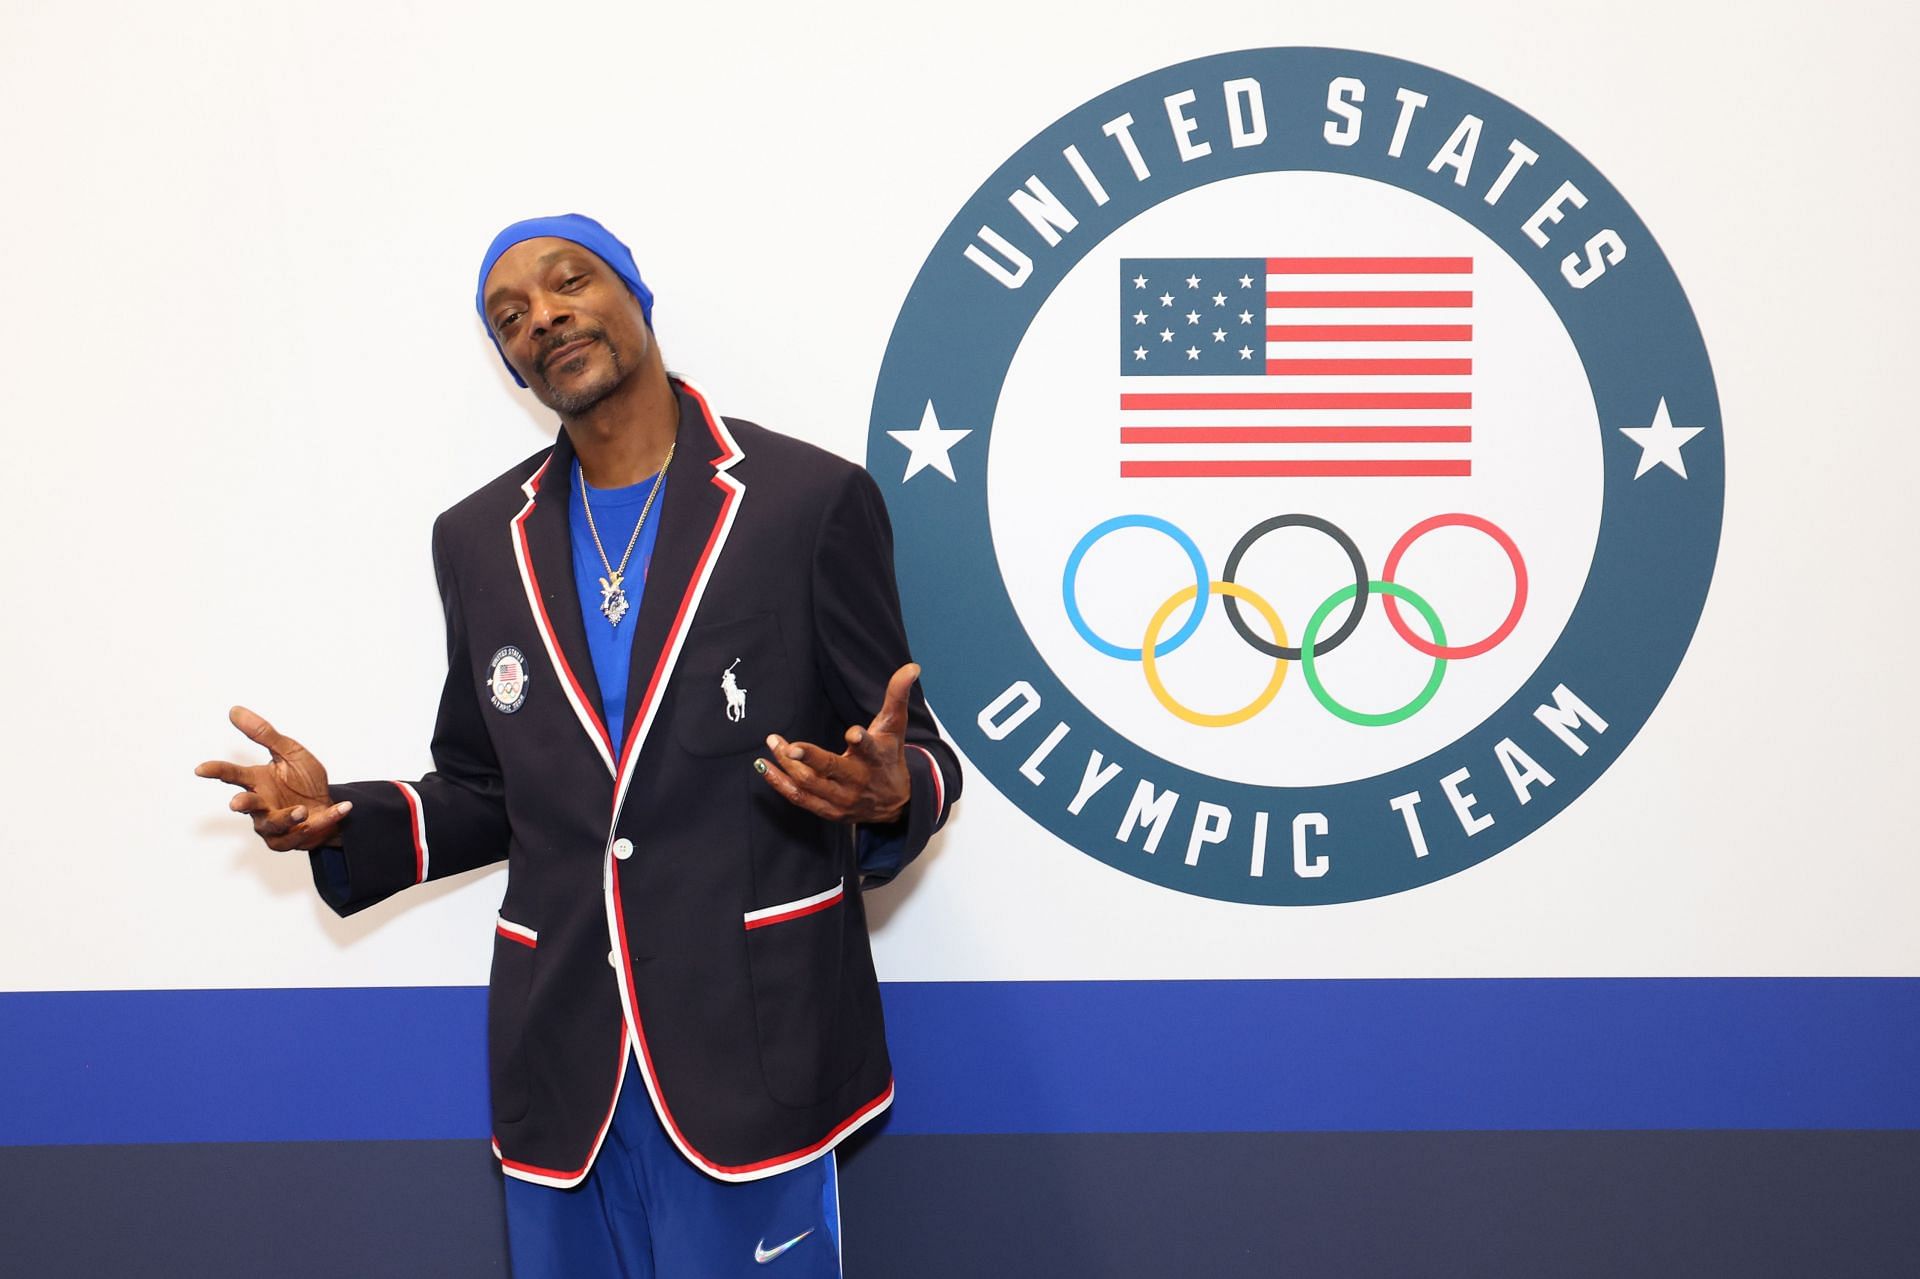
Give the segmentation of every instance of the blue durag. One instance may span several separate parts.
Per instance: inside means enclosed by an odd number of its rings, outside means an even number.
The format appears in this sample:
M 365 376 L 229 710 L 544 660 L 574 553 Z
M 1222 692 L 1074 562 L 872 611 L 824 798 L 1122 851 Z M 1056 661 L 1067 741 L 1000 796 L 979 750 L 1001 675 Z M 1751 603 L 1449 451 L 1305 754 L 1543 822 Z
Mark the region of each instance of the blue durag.
M 496 235 L 483 257 L 476 287 L 476 309 L 490 338 L 499 351 L 499 344 L 488 321 L 484 300 L 486 278 L 499 258 L 514 245 L 537 237 L 556 237 L 578 244 L 595 254 L 615 272 L 639 302 L 646 322 L 651 329 L 653 294 L 641 277 L 629 248 L 596 220 L 581 214 L 566 214 L 556 216 L 528 219 L 511 224 Z M 527 386 L 501 352 L 501 357 L 518 386 Z

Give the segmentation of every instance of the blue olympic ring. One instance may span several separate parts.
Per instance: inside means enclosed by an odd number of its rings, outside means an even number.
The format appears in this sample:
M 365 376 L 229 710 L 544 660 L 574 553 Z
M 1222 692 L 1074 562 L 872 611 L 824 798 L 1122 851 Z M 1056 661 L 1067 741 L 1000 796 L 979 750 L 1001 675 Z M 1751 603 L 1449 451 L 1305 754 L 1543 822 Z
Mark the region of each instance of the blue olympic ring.
M 1063 578 L 1063 594 L 1067 615 L 1079 635 L 1098 651 L 1112 657 L 1135 662 L 1143 660 L 1143 648 L 1115 645 L 1098 636 L 1086 622 L 1078 607 L 1075 591 L 1077 572 L 1083 558 L 1093 545 L 1109 533 L 1125 528 L 1138 527 L 1159 531 L 1174 540 L 1186 554 L 1194 570 L 1197 593 L 1188 618 L 1181 628 L 1166 640 L 1155 644 L 1153 652 L 1156 659 L 1176 650 L 1198 631 L 1210 598 L 1210 576 L 1200 549 L 1186 533 L 1168 521 L 1151 515 L 1130 514 L 1113 517 L 1096 526 L 1080 539 L 1066 562 Z

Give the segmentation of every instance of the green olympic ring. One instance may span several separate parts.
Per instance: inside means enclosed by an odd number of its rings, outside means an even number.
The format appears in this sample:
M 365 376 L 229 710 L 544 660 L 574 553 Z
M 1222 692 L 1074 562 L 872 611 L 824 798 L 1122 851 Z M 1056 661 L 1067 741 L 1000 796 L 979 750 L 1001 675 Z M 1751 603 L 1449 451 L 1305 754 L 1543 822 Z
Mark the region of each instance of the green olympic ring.
M 1300 639 L 1300 663 L 1302 674 L 1314 696 L 1326 710 L 1351 723 L 1372 727 L 1391 725 L 1417 714 L 1432 698 L 1440 687 L 1448 663 L 1445 657 L 1435 656 L 1432 673 L 1424 688 L 1409 702 L 1396 710 L 1375 714 L 1352 710 L 1334 699 L 1326 690 L 1317 673 L 1315 657 L 1316 641 L 1321 627 L 1334 609 L 1358 594 L 1358 584 L 1351 583 L 1335 591 L 1312 615 Z M 1405 600 L 1419 612 L 1429 627 L 1436 647 L 1447 643 L 1444 630 L 1436 613 L 1424 598 L 1405 586 L 1382 580 L 1368 582 L 1368 590 Z

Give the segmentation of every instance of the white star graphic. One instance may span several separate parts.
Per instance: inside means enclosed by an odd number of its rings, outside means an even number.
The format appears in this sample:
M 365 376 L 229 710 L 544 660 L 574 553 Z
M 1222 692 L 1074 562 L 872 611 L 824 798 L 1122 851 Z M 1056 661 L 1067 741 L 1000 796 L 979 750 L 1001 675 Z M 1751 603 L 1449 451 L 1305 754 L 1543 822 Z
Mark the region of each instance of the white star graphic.
M 1192 311 L 1187 314 L 1187 320 L 1190 325 L 1198 324 L 1199 320 L 1199 313 L 1196 311 Z
M 929 399 L 917 430 L 893 430 L 886 432 L 910 451 L 902 483 L 926 469 L 936 470 L 951 481 L 957 480 L 949 454 L 955 445 L 972 433 L 970 429 L 949 429 L 940 427 L 934 407 Z
M 1198 275 L 1192 275 L 1187 278 L 1187 284 L 1190 289 L 1198 289 L 1200 281 Z
M 1145 324 L 1148 318 L 1146 313 L 1143 311 L 1134 313 L 1133 319 L 1136 324 Z
M 1136 360 L 1146 360 L 1148 352 L 1146 348 L 1142 347 L 1136 347 L 1133 353 Z
M 1249 275 L 1243 275 L 1239 280 L 1239 284 L 1241 288 L 1250 288 L 1252 285 L 1252 277 Z
M 1144 289 L 1149 280 L 1143 275 L 1135 276 L 1133 283 L 1136 288 Z
M 1217 342 L 1224 342 L 1226 335 L 1224 329 L 1216 329 L 1213 333 L 1213 340 Z
M 1190 360 L 1197 360 L 1199 357 L 1199 351 L 1197 347 L 1190 347 L 1187 352 L 1187 355 Z
M 1244 360 L 1251 360 L 1252 353 L 1250 347 L 1242 347 L 1239 352 L 1240 358 Z
M 1706 428 L 1698 427 L 1677 427 L 1672 424 L 1666 400 L 1661 397 L 1651 424 L 1645 427 L 1624 427 L 1619 429 L 1641 448 L 1642 452 L 1634 476 L 1636 480 L 1657 465 L 1665 465 L 1685 480 L 1687 474 L 1681 452 L 1681 447 Z
M 1161 330 L 1160 336 L 1163 342 L 1170 342 L 1174 335 L 1170 329 Z
M 1216 293 L 1213 297 L 1212 301 L 1215 306 L 1224 306 L 1226 301 L 1224 293 Z
M 1243 324 L 1250 324 L 1252 319 L 1250 311 L 1242 311 L 1239 316 L 1239 322 Z
M 1173 299 L 1170 293 L 1161 295 L 1160 299 L 1161 305 L 1170 307 L 1173 303 Z

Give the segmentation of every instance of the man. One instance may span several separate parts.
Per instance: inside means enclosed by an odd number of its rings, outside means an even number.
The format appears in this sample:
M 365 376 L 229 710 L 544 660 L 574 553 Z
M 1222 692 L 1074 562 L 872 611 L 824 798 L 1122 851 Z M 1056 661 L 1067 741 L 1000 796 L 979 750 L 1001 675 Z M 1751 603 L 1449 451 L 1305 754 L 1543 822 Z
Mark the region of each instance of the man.
M 879 492 L 865 472 L 823 451 L 714 412 L 697 389 L 667 373 L 651 327 L 652 298 L 626 247 L 592 219 L 570 215 L 517 223 L 498 235 L 482 261 L 476 305 L 509 368 L 563 423 L 557 441 L 439 516 L 432 539 L 450 658 L 432 745 L 436 771 L 414 782 L 332 784 L 312 754 L 242 707 L 232 722 L 273 756 L 264 766 L 210 760 L 196 771 L 242 787 L 231 803 L 274 850 L 309 850 L 317 891 L 345 915 L 412 885 L 503 859 L 510 864 L 488 992 L 494 1146 L 507 1176 L 510 1244 L 517 1276 L 688 1276 L 840 1274 L 832 1147 L 891 1103 L 893 1087 L 859 889 L 892 877 L 944 821 L 959 793 L 960 771 L 916 688 L 892 575 L 890 531 Z M 842 736 L 839 752 L 811 743 Z

